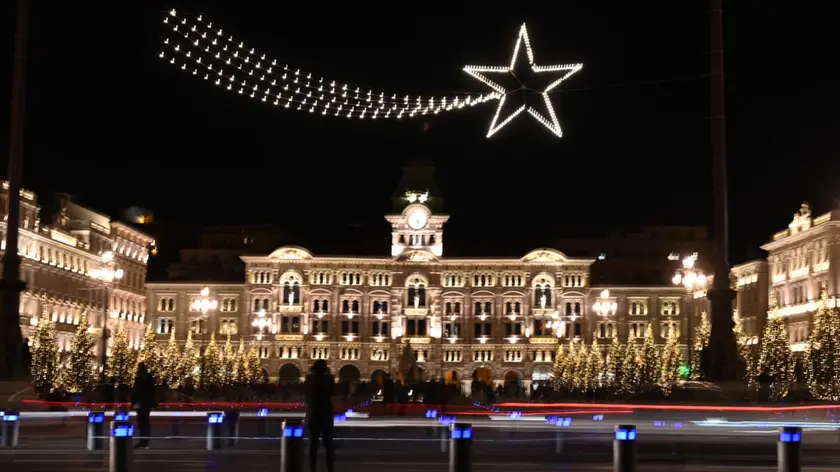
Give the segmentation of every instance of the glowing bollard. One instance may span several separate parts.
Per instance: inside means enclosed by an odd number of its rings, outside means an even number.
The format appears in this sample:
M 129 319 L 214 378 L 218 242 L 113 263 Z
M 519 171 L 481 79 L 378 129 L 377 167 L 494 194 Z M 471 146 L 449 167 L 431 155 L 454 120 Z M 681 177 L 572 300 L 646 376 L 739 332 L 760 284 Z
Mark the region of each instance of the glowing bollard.
M 456 417 L 452 416 L 447 416 L 441 415 L 438 419 L 439 423 L 443 426 L 440 428 L 440 449 L 442 453 L 447 453 L 451 435 L 450 432 L 450 425 L 456 422 Z M 437 413 L 435 410 L 435 414 Z
M 125 422 L 115 422 L 111 423 L 110 445 L 109 458 L 109 472 L 130 472 L 132 468 L 132 441 L 134 433 L 134 427 L 131 423 Z
M 472 434 L 472 428 L 470 424 L 462 423 L 454 423 L 450 425 L 450 449 L 449 472 L 470 472 L 472 463 L 471 458 Z
M 105 430 L 104 426 L 105 412 L 89 412 L 87 419 L 87 450 L 91 451 L 104 449 Z
M 799 427 L 783 427 L 779 429 L 778 446 L 778 472 L 801 472 L 801 447 L 802 429 Z
M 550 424 L 555 425 L 557 428 L 555 432 L 555 453 L 562 454 L 564 449 L 564 436 L 562 430 L 562 428 L 571 426 L 571 418 L 567 417 L 547 417 L 547 423 Z
M 616 425 L 615 430 L 613 449 L 614 455 L 613 459 L 614 465 L 614 472 L 635 472 L 636 466 L 636 450 L 635 446 L 636 434 L 636 427 L 633 425 Z
M 19 431 L 19 413 L 12 411 L 5 411 L 2 415 L 2 425 L 0 425 L 0 446 L 5 447 L 15 447 L 18 445 Z
M 220 450 L 222 447 L 222 429 L 225 419 L 224 413 L 220 412 L 208 412 L 207 417 L 207 428 L 206 449 L 209 451 Z
M 227 445 L 233 447 L 237 446 L 238 442 L 239 432 L 239 418 L 240 416 L 238 412 L 232 410 L 224 413 L 224 424 L 227 425 Z
M 130 413 L 126 411 L 116 411 L 114 415 L 114 421 L 117 422 L 130 422 Z
M 303 460 L 303 444 L 304 428 L 301 422 L 293 420 L 285 420 L 283 424 L 281 443 L 281 472 L 301 472 L 303 468 L 302 466 Z
M 260 408 L 257 412 L 257 418 L 258 416 L 257 425 L 257 435 L 260 437 L 265 437 L 267 433 L 267 429 L 268 417 L 269 412 L 268 408 Z

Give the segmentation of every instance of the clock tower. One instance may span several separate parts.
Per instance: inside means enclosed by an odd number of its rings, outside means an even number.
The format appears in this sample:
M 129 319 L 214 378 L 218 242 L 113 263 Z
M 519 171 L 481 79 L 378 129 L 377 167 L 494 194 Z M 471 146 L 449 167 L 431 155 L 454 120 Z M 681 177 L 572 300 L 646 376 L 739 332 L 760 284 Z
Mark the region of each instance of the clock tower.
M 393 198 L 394 213 L 385 216 L 392 228 L 391 256 L 397 257 L 407 252 L 416 251 L 427 252 L 437 257 L 443 256 L 443 226 L 450 216 L 437 213 L 442 210 L 443 199 L 434 181 L 434 166 L 430 159 L 423 157 L 413 157 L 405 161 L 402 170 L 402 177 Z M 430 131 L 425 131 L 421 136 L 418 149 L 422 155 L 428 155 Z

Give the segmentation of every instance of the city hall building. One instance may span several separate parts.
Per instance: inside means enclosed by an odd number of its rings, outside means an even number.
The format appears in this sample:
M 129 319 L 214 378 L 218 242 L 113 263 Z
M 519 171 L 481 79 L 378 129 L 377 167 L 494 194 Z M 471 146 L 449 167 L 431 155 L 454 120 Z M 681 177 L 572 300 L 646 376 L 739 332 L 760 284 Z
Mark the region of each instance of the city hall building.
M 468 390 L 473 379 L 496 384 L 513 383 L 526 387 L 549 380 L 558 343 L 592 343 L 596 338 L 603 349 L 617 336 L 624 342 L 641 342 L 649 325 L 661 344 L 674 329 L 685 346 L 707 303 L 701 287 L 669 283 L 647 286 L 591 285 L 590 270 L 597 258 L 567 256 L 560 248 L 537 248 L 516 258 L 461 258 L 445 252 L 447 214 L 440 213 L 429 166 L 420 164 L 406 167 L 393 214 L 384 215 L 391 227 L 390 252 L 379 257 L 337 256 L 314 254 L 302 246 L 284 246 L 263 255 L 242 254 L 246 279 L 236 283 L 214 281 L 147 283 L 148 295 L 154 325 L 162 340 L 174 332 L 182 342 L 190 330 L 196 343 L 206 344 L 212 332 L 219 339 L 230 335 L 256 344 L 271 379 L 298 380 L 315 360 L 324 359 L 341 380 L 370 380 L 383 373 L 396 373 L 407 342 L 425 378 L 443 378 Z

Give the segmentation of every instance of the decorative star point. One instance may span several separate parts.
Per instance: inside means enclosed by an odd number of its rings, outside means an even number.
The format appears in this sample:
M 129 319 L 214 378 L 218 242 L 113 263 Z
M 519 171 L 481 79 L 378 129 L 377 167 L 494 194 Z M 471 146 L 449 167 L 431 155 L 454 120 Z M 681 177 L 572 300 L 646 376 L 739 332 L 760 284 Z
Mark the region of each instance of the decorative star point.
M 548 94 L 561 83 L 575 73 L 582 69 L 583 64 L 573 64 L 542 66 L 535 63 L 534 55 L 528 34 L 526 24 L 523 23 L 519 30 L 519 34 L 515 43 L 509 66 L 483 66 L 467 65 L 462 70 L 491 88 L 498 95 L 499 103 L 489 128 L 487 136 L 489 138 L 523 112 L 527 112 L 550 131 L 558 137 L 562 137 L 562 129 Z M 507 90 L 501 85 L 489 78 L 486 74 L 502 74 L 513 73 L 516 66 L 517 59 L 523 44 L 528 58 L 528 63 L 533 73 L 538 74 L 561 72 L 561 76 L 553 81 L 539 93 L 542 97 L 548 117 L 544 115 L 530 105 L 524 104 L 504 118 L 500 120 L 500 115 L 508 94 L 512 90 Z

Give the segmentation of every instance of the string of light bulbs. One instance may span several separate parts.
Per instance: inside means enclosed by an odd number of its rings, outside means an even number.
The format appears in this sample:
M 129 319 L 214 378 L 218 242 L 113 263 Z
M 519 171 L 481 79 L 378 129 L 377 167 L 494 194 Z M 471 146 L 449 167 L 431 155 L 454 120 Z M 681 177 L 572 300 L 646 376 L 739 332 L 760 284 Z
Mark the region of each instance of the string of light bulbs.
M 405 97 L 399 100 L 395 95 L 386 99 L 384 93 L 375 94 L 370 90 L 366 93 L 359 88 L 353 89 L 348 85 L 340 85 L 335 82 L 325 83 L 323 78 L 313 79 L 311 74 L 291 70 L 288 66 L 278 67 L 276 60 L 268 61 L 264 55 L 258 55 L 255 50 L 246 48 L 244 43 L 236 43 L 233 37 L 223 35 L 221 30 L 213 30 L 211 23 L 206 23 L 207 28 L 203 30 L 195 23 L 189 22 L 186 17 L 179 17 L 173 10 L 164 20 L 180 38 L 186 39 L 185 44 L 164 37 L 164 44 L 170 47 L 169 55 L 164 51 L 159 55 L 173 63 L 172 53 L 179 54 L 193 63 L 179 61 L 182 70 L 190 70 L 196 76 L 201 70 L 206 81 L 214 77 L 216 85 L 225 85 L 227 89 L 279 105 L 298 103 L 302 111 L 308 104 L 311 112 L 320 111 L 324 114 L 331 112 L 351 118 L 403 118 L 457 110 L 498 98 L 496 93 L 439 98 Z
M 215 29 L 199 15 L 192 21 L 172 9 L 162 22 L 170 26 L 172 37 L 164 37 L 164 50 L 160 52 L 160 57 L 179 67 L 234 92 L 280 106 L 350 118 L 404 118 L 453 111 L 494 100 L 500 100 L 486 136 L 489 138 L 522 113 L 528 114 L 559 138 L 563 135 L 549 93 L 582 68 L 582 64 L 569 64 L 545 66 L 536 64 L 525 24 L 521 25 L 509 65 L 499 66 L 465 66 L 462 70 L 490 88 L 491 92 L 481 95 L 464 94 L 438 98 L 406 95 L 402 98 L 380 92 L 367 91 L 320 78 L 314 79 L 312 74 L 277 65 L 277 59 L 269 59 L 223 32 Z M 518 79 L 514 71 L 521 48 L 525 50 L 528 60 L 527 68 L 536 74 L 553 74 L 557 76 L 548 86 L 536 92 L 542 97 L 543 111 L 525 103 L 504 118 L 500 116 L 504 105 L 511 93 L 529 89 L 523 82 L 519 88 L 507 89 L 489 78 L 486 74 L 509 74 Z
M 282 70 L 277 66 L 277 60 L 271 60 L 271 70 L 261 64 L 261 68 L 255 67 L 259 63 L 267 63 L 266 54 L 258 55 L 253 48 L 249 48 L 242 42 L 237 43 L 233 36 L 224 35 L 222 30 L 215 30 L 211 23 L 204 21 L 202 16 L 198 15 L 195 19 L 195 23 L 189 23 L 186 17 L 180 18 L 180 22 L 170 22 L 165 17 L 164 22 L 170 25 L 172 29 L 190 39 L 183 29 L 201 36 L 191 40 L 194 46 L 204 45 L 206 52 L 214 51 L 215 58 L 223 61 L 228 65 L 247 70 L 260 69 L 261 72 L 266 72 L 275 78 L 287 79 L 286 75 L 294 72 L 295 78 L 301 80 L 305 77 L 308 82 L 305 86 L 313 88 L 317 87 L 311 73 L 294 70 L 287 65 L 283 66 Z M 380 103 L 389 103 L 402 104 L 424 100 L 431 105 L 455 101 L 474 100 L 480 98 L 482 94 L 466 93 L 461 93 L 446 97 L 435 98 L 431 97 L 424 99 L 419 96 L 414 97 L 407 95 L 401 98 L 394 94 L 378 93 L 368 90 L 366 96 L 373 97 Z M 358 87 L 354 88 L 347 84 L 341 85 L 332 80 L 329 84 L 333 87 L 339 87 L 344 91 L 352 91 L 358 96 L 366 94 Z M 321 84 L 325 83 L 324 78 L 319 78 L 316 83 Z M 202 40 L 210 40 L 210 45 L 202 44 Z M 256 55 L 260 56 L 257 63 Z

